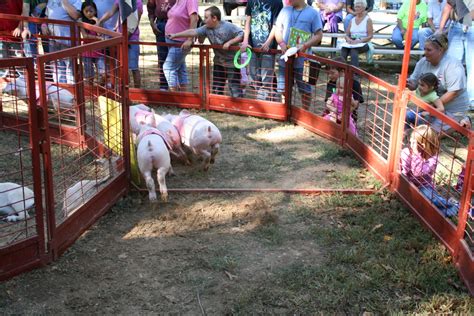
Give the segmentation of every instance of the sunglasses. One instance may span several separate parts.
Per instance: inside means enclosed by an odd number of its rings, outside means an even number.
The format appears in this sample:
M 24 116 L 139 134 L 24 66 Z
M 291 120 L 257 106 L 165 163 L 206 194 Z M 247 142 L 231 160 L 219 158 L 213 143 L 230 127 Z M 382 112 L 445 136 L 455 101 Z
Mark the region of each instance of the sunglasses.
M 433 35 L 432 35 L 426 39 L 430 41 L 438 44 L 441 48 L 445 48 L 447 46 L 447 42 L 443 40 L 440 40 L 437 36 Z

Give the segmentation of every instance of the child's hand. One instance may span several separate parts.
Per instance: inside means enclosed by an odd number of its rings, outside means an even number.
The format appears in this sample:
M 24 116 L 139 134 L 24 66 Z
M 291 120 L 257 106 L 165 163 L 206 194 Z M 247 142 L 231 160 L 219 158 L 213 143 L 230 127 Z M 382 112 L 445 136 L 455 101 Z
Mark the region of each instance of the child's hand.
M 191 47 L 193 43 L 193 39 L 191 38 L 192 39 L 188 39 L 181 45 L 181 49 L 184 50 L 189 50 Z
M 96 17 L 94 17 L 90 20 L 93 20 L 95 23 L 95 25 L 99 25 L 99 21 L 100 22 L 98 18 Z
M 248 41 L 243 41 L 240 46 L 240 49 L 241 53 L 244 53 L 246 50 L 248 46 Z
M 263 43 L 261 47 L 262 51 L 267 52 L 269 51 L 270 47 L 270 43 L 266 42 L 264 43 Z
M 227 42 L 223 44 L 223 48 L 224 50 L 228 50 L 230 46 L 229 42 Z
M 421 116 L 425 118 L 430 116 L 429 112 L 428 111 L 424 111 L 420 113 Z

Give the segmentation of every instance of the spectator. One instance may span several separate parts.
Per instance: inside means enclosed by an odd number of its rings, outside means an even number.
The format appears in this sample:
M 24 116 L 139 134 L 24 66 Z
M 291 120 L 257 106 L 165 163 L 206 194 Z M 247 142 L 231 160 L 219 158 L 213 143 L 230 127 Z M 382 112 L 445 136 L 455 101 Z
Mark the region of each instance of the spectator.
M 441 18 L 442 13 L 444 8 L 446 4 L 446 0 L 431 0 L 428 2 L 428 6 L 427 19 L 428 27 L 424 27 L 420 29 L 418 33 L 419 41 L 419 49 L 424 51 L 424 44 L 427 38 L 433 34 L 439 29 Z M 442 32 L 447 31 L 447 25 L 443 28 Z
M 152 30 L 155 35 L 157 44 L 166 42 L 165 31 L 166 26 L 168 19 L 167 15 L 170 8 L 175 4 L 176 0 L 148 0 L 147 4 L 148 16 L 150 24 Z M 158 46 L 157 49 L 159 69 L 159 73 L 160 87 L 161 90 L 168 90 L 168 84 L 165 77 L 163 69 L 163 65 L 167 57 L 168 53 L 168 46 Z
M 298 47 L 300 52 L 305 52 L 313 46 L 320 44 L 322 37 L 322 23 L 318 12 L 312 7 L 307 5 L 304 0 L 292 0 L 291 5 L 283 8 L 278 17 L 274 27 L 276 40 L 284 54 L 287 50 L 291 27 L 311 34 L 310 39 Z M 304 109 L 308 109 L 311 102 L 311 86 L 303 81 L 303 75 L 304 57 L 295 58 L 294 65 L 294 75 L 299 91 L 302 96 L 302 104 Z M 282 95 L 285 91 L 285 72 L 286 64 L 283 60 L 279 59 L 279 65 L 277 75 L 277 91 Z
M 83 57 L 85 78 L 91 82 L 95 76 L 95 72 L 94 67 L 100 72 L 100 68 L 104 69 L 104 66 L 100 67 L 99 64 L 103 64 L 103 58 L 99 51 L 95 51 L 89 52 L 83 52 Z M 86 0 L 82 3 L 81 12 L 81 16 L 80 20 L 84 23 L 93 25 L 97 25 L 99 21 L 97 17 L 97 7 L 93 0 Z M 97 39 L 101 39 L 96 32 L 81 28 L 81 32 L 82 38 Z
M 246 22 L 245 26 L 244 39 L 241 46 L 241 51 L 244 53 L 249 44 L 255 48 L 261 48 L 265 51 L 269 49 L 276 49 L 276 43 L 274 39 L 274 32 L 272 32 L 272 28 L 283 6 L 280 0 L 249 0 L 246 10 Z M 259 53 L 255 53 L 250 61 L 249 68 L 249 72 L 251 84 L 250 87 L 254 87 L 257 91 L 257 99 L 265 100 L 269 97 L 271 98 L 274 74 L 275 55 L 271 54 Z
M 18 21 L 7 19 L 2 19 L 0 22 L 0 58 L 8 58 L 20 54 L 21 47 L 20 46 L 19 39 L 13 36 L 13 32 L 18 25 Z M 6 0 L 0 2 L 0 13 L 22 15 L 22 2 L 15 0 Z
M 410 145 L 402 150 L 400 159 L 401 173 L 418 188 L 421 193 L 429 200 L 446 216 L 453 216 L 457 214 L 459 209 L 457 201 L 445 198 L 438 193 L 435 183 L 434 178 L 438 163 L 439 147 L 439 141 L 438 136 L 433 129 L 426 125 L 418 125 L 412 132 L 410 138 Z
M 337 89 L 337 79 L 344 76 L 344 69 L 332 64 L 327 64 L 327 73 L 329 80 L 326 86 L 325 102 L 327 103 L 328 100 Z M 352 81 L 352 101 L 351 99 L 352 117 L 356 123 L 357 122 L 358 116 L 358 108 L 361 103 L 364 103 L 364 99 L 362 94 L 362 90 L 360 82 L 354 78 Z M 341 57 L 337 57 L 332 60 L 345 64 L 347 62 Z M 325 111 L 322 116 L 330 112 Z
M 228 51 L 230 46 L 239 43 L 243 38 L 243 30 L 231 23 L 225 21 L 221 21 L 221 11 L 216 7 L 211 5 L 205 12 L 204 25 L 197 29 L 191 29 L 175 34 L 169 34 L 169 37 L 173 39 L 179 37 L 207 37 L 212 45 L 223 45 L 223 49 L 214 49 L 213 81 L 212 88 L 213 92 L 217 94 L 223 94 L 225 83 L 227 79 L 229 82 L 229 87 L 232 97 L 242 97 L 242 90 L 240 85 L 241 75 L 240 70 L 234 67 L 233 63 L 234 51 Z
M 432 73 L 439 79 L 438 94 L 444 107 L 446 115 L 451 117 L 457 121 L 461 120 L 465 115 L 468 108 L 468 98 L 466 88 L 466 78 L 463 65 L 457 60 L 446 54 L 448 46 L 448 41 L 445 35 L 441 34 L 434 34 L 426 40 L 424 51 L 426 56 L 418 61 L 412 74 L 407 82 L 407 87 L 411 90 L 415 90 L 418 85 L 418 81 L 421 75 L 425 73 Z M 432 127 L 437 131 L 445 130 L 449 129 L 449 125 L 443 123 L 436 118 L 432 123 Z
M 439 82 L 438 78 L 434 74 L 430 73 L 425 73 L 420 76 L 418 80 L 418 86 L 415 92 L 416 96 L 422 100 L 429 104 L 435 108 L 439 111 L 444 113 L 444 107 L 437 93 Z M 424 118 L 426 122 L 431 122 L 432 118 L 428 111 L 424 111 L 420 109 L 417 114 L 413 110 L 409 109 L 406 114 L 406 128 L 409 128 L 415 124 L 418 119 Z
M 346 31 L 346 35 L 345 37 L 346 43 L 342 44 L 341 51 L 342 57 L 347 61 L 348 56 L 351 55 L 351 64 L 358 68 L 359 64 L 359 60 L 358 55 L 367 52 L 369 49 L 369 43 L 373 36 L 373 26 L 372 21 L 365 10 L 367 6 L 366 0 L 355 0 L 354 8 L 355 10 L 355 15 L 348 27 Z
M 410 0 L 405 0 L 402 5 L 397 15 L 397 26 L 394 28 L 392 36 L 392 41 L 398 49 L 403 49 L 405 45 L 404 43 L 406 34 L 406 30 L 408 25 L 408 17 L 410 4 Z M 418 31 L 421 25 L 427 21 L 427 6 L 425 2 L 421 0 L 416 0 L 416 10 L 414 20 L 411 47 L 412 49 L 418 42 Z
M 46 14 L 49 19 L 54 19 L 66 21 L 76 21 L 80 16 L 80 12 L 82 1 L 80 0 L 48 0 Z M 52 79 L 56 82 L 67 83 L 73 83 L 72 64 L 70 59 L 66 58 L 67 59 L 59 59 L 55 64 L 57 65 Z M 46 27 L 42 27 L 42 34 L 47 35 L 69 38 L 71 36 L 70 31 L 70 26 L 66 25 L 50 24 Z M 69 48 L 71 44 L 70 40 L 58 39 L 49 40 L 49 47 L 51 52 L 53 52 Z
M 343 103 L 345 83 L 344 75 L 343 71 L 336 70 L 337 72 L 337 76 L 334 88 L 330 96 L 326 102 L 326 108 L 325 113 L 323 116 L 324 119 L 329 120 L 338 124 L 341 124 L 342 117 L 344 104 Z M 357 136 L 357 128 L 352 114 L 349 118 L 349 123 L 348 128 L 351 133 Z M 358 105 L 357 101 L 351 98 L 351 112 L 355 110 Z
M 224 0 L 223 3 L 223 9 L 226 16 L 230 16 L 233 10 L 239 7 L 240 6 L 246 6 L 247 4 L 247 0 Z
M 128 51 L 128 68 L 132 71 L 132 75 L 135 88 L 141 88 L 141 77 L 138 65 L 140 52 L 140 48 L 138 44 L 133 43 L 129 44 Z M 139 25 L 138 27 L 143 11 L 143 7 L 142 0 L 136 0 L 136 6 L 138 14 L 138 20 L 136 29 L 132 32 L 128 31 L 128 40 L 131 42 L 138 42 L 140 34 Z M 119 0 L 114 0 L 114 3 L 111 9 L 102 16 L 99 20 L 99 25 L 105 25 L 105 22 L 112 18 L 119 10 Z M 121 32 L 121 25 L 119 28 L 119 32 Z
M 38 37 L 37 35 L 41 33 L 41 27 L 39 24 L 26 21 L 20 21 L 17 27 L 14 31 L 13 35 L 17 37 L 21 36 L 24 42 L 24 48 L 25 56 L 30 57 L 34 57 L 38 55 Z M 46 8 L 47 0 L 23 0 L 22 16 L 29 17 L 27 16 L 36 17 L 43 17 Z M 47 41 L 43 41 L 43 49 L 45 53 L 49 52 L 49 47 Z
M 469 109 L 474 111 L 474 29 L 474 25 L 472 19 L 474 14 L 473 9 L 466 6 L 467 1 L 464 2 L 460 0 L 448 0 L 443 10 L 438 33 L 445 28 L 449 15 L 453 10 L 454 16 L 454 20 L 452 20 L 448 35 L 450 45 L 447 54 L 461 62 L 464 61 L 466 66 L 467 78 L 467 87 L 469 102 L 470 102 Z M 469 15 L 469 10 L 471 10 L 471 15 Z
M 109 10 L 114 4 L 114 0 L 94 0 L 97 8 L 97 16 L 100 20 Z M 105 56 L 109 55 L 108 49 L 104 50 L 102 58 L 98 60 L 98 70 L 101 75 L 101 84 L 103 84 L 105 80 L 106 67 L 109 66 L 111 60 Z M 106 29 L 112 31 L 118 29 L 118 11 L 114 15 L 104 22 L 102 26 Z M 110 38 L 106 35 L 102 35 L 103 38 Z M 110 81 L 107 85 L 111 85 Z M 113 69 L 116 66 L 112 66 Z
M 185 59 L 190 50 L 191 45 L 193 44 L 193 39 L 177 38 L 166 38 L 166 43 L 180 44 L 180 47 L 169 47 L 168 54 L 166 59 L 163 65 L 163 69 L 170 91 L 185 91 L 188 81 Z M 190 29 L 195 29 L 198 22 L 198 5 L 197 0 L 177 0 L 173 7 L 168 12 L 168 22 L 166 23 L 165 34 L 175 34 Z
M 317 5 L 320 11 L 321 21 L 322 21 L 322 25 L 325 31 L 332 33 L 338 33 L 338 23 L 342 21 L 342 10 L 345 4 L 345 0 L 318 0 Z
M 346 10 L 347 14 L 344 20 L 343 21 L 344 27 L 344 31 L 346 31 L 350 23 L 350 22 L 355 15 L 356 14 L 354 8 L 354 0 L 347 0 L 346 3 Z M 367 3 L 365 10 L 368 13 L 372 11 L 373 9 L 374 4 L 374 0 L 368 0 Z

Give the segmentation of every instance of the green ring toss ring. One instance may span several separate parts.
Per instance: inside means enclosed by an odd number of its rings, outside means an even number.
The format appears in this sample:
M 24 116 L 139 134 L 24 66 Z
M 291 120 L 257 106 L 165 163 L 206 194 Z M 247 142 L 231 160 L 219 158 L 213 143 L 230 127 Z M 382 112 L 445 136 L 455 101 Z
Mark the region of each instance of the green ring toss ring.
M 234 67 L 238 69 L 241 69 L 247 66 L 249 63 L 252 57 L 252 51 L 248 46 L 246 49 L 247 57 L 246 61 L 242 64 L 239 63 L 239 58 L 241 54 L 241 50 L 240 49 L 238 50 L 237 51 L 234 57 Z

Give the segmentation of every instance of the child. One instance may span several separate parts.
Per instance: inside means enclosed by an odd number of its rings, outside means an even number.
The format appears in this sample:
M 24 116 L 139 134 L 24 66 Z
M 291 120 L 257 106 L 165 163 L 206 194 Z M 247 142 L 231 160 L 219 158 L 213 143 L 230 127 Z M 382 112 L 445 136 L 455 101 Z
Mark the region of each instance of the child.
M 343 110 L 344 78 L 344 74 L 343 69 L 329 64 L 328 69 L 328 73 L 329 81 L 326 88 L 326 95 L 325 99 L 327 107 L 323 114 L 324 118 L 340 124 Z M 349 129 L 353 134 L 357 136 L 357 130 L 355 118 L 357 118 L 357 110 L 359 103 L 364 101 L 363 100 L 359 82 L 353 79 L 353 89 L 351 101 L 351 109 L 352 113 L 349 122 Z M 340 57 L 338 57 L 333 60 L 344 63 L 346 62 Z
M 225 21 L 221 21 L 221 12 L 217 7 L 211 6 L 205 10 L 204 25 L 196 29 L 191 29 L 181 32 L 173 34 L 166 34 L 171 39 L 185 37 L 201 37 L 206 36 L 212 45 L 223 45 L 223 49 L 214 49 L 213 85 L 212 86 L 213 93 L 219 94 L 223 94 L 226 81 L 229 80 L 229 89 L 232 97 L 243 97 L 241 85 L 241 75 L 240 70 L 234 67 L 233 60 L 235 51 L 228 51 L 230 46 L 239 43 L 243 38 L 243 30 L 235 25 Z
M 422 194 L 430 200 L 439 210 L 443 212 L 445 216 L 453 216 L 457 214 L 459 207 L 457 202 L 450 199 L 446 199 L 439 194 L 436 190 L 433 177 L 436 170 L 438 161 L 439 141 L 438 136 L 434 130 L 427 125 L 419 125 L 413 129 L 410 139 L 410 146 L 402 150 L 401 155 L 401 173 L 408 178 L 408 180 L 416 185 Z
M 326 90 L 325 101 L 326 103 L 336 89 L 337 83 L 338 78 L 344 76 L 343 69 L 336 66 L 337 65 L 327 64 L 329 82 L 327 83 Z M 352 116 L 356 124 L 358 115 L 357 111 L 359 104 L 364 103 L 364 99 L 362 95 L 362 91 L 361 87 L 360 82 L 353 78 L 352 93 Z M 342 63 L 347 63 L 342 57 L 337 57 L 332 60 Z M 330 112 L 326 111 L 322 115 L 329 113 Z
M 99 65 L 99 64 L 103 65 L 104 61 L 99 52 L 94 51 L 92 52 L 87 52 L 83 53 L 84 69 L 85 75 L 85 79 L 92 81 L 95 74 L 94 67 L 99 71 L 103 71 L 105 67 Z M 98 24 L 99 21 L 97 17 L 97 9 L 96 5 L 93 0 L 86 0 L 82 3 L 81 10 L 81 21 L 88 24 L 94 25 Z M 81 34 L 83 38 L 96 39 L 101 39 L 96 32 L 87 30 L 81 27 Z
M 422 100 L 429 104 L 435 108 L 439 111 L 444 113 L 444 107 L 442 102 L 438 96 L 437 91 L 439 83 L 438 78 L 432 73 L 423 73 L 418 80 L 418 86 L 416 90 L 416 96 Z M 415 124 L 417 118 L 417 114 L 413 111 L 407 111 L 406 118 L 406 122 L 411 125 Z M 430 118 L 429 111 L 418 110 L 418 115 L 422 117 L 427 121 L 431 121 Z

